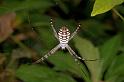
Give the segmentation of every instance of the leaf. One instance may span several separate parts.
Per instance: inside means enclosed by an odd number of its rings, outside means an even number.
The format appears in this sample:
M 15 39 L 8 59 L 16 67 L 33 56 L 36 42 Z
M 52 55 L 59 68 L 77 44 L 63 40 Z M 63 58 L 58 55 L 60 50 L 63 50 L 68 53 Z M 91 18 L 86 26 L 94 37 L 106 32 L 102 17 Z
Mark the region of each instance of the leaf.
M 68 75 L 62 73 L 56 72 L 53 70 L 49 68 L 41 66 L 35 65 L 23 65 L 16 71 L 16 75 L 17 77 L 25 82 L 76 82 L 73 78 Z
M 54 4 L 50 3 L 52 2 L 48 0 L 36 0 L 38 1 L 30 0 L 26 0 L 24 1 L 17 1 L 10 3 L 6 5 L 2 5 L 0 8 L 0 14 L 11 12 L 15 11 L 26 10 L 39 9 L 39 8 L 42 9 L 42 13 L 43 12 L 48 8 Z
M 114 58 L 115 58 L 120 46 L 121 41 L 120 37 L 121 39 L 120 35 L 118 35 L 112 38 L 106 42 L 100 47 L 100 51 L 102 59 L 102 65 L 101 70 L 102 68 L 101 72 L 103 73 L 109 66 L 112 62 Z
M 65 54 L 62 50 L 61 52 L 59 51 L 58 53 L 58 51 L 54 54 L 52 55 L 54 56 L 49 57 L 49 61 L 53 63 L 55 65 L 54 69 L 57 70 L 65 71 L 69 71 L 79 77 L 83 76 L 82 75 L 82 70 L 81 69 L 82 67 L 85 72 L 86 70 L 86 68 L 83 68 L 83 65 L 81 66 L 78 65 L 77 62 L 76 63 L 72 56 L 68 53 L 66 52 Z
M 36 31 L 38 32 L 38 35 L 41 41 L 43 47 L 47 49 L 51 49 L 52 48 L 57 44 L 56 39 L 54 36 L 53 32 L 52 34 L 52 29 L 49 28 L 51 27 L 45 26 L 39 26 L 41 27 L 36 27 Z
M 45 26 L 49 26 L 50 27 L 49 23 L 50 25 L 50 17 L 45 15 L 42 15 L 42 16 L 38 14 L 34 14 L 30 16 L 31 23 L 34 27 Z
M 100 55 L 98 49 L 99 48 L 97 48 L 89 41 L 78 36 L 79 37 L 77 37 L 74 39 L 75 45 L 79 52 L 82 58 L 86 59 L 87 60 L 96 60 L 97 61 L 84 61 L 86 64 L 91 74 L 91 77 L 93 82 L 97 82 L 98 81 L 98 77 L 99 69 L 100 61 L 99 62 L 100 58 L 99 55 Z M 97 60 L 95 59 L 99 59 L 99 60 Z
M 117 78 L 116 79 L 119 78 L 120 75 L 124 75 L 124 63 L 123 65 L 124 59 L 124 53 L 122 54 L 121 54 L 115 57 L 114 61 L 113 61 L 108 70 L 106 73 L 105 78 L 106 81 L 110 79 L 114 79 L 116 76 Z
M 91 16 L 94 16 L 99 14 L 104 13 L 110 10 L 114 7 L 124 2 L 124 0 L 105 0 L 107 1 L 99 0 L 95 0 L 95 2 L 92 13 L 91 12 Z
M 0 43 L 7 39 L 12 33 L 13 32 L 14 24 L 16 15 L 13 11 L 13 13 L 9 13 L 4 15 L 0 17 Z

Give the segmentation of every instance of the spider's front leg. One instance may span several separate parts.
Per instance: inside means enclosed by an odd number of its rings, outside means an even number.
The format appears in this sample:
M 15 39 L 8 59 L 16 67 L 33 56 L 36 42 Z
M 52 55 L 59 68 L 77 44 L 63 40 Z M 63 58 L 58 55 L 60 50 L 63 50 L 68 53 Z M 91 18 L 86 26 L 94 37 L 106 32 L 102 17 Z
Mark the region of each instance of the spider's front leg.
M 38 63 L 42 61 L 47 58 L 53 54 L 60 48 L 60 44 L 59 44 L 55 47 L 45 55 L 33 63 L 33 64 Z
M 81 25 L 79 23 L 78 26 L 76 29 L 71 35 L 69 39 L 69 41 L 76 35 Z
M 53 23 L 53 20 L 52 17 L 50 23 L 53 31 L 56 38 L 59 39 L 57 33 L 55 29 L 55 27 Z

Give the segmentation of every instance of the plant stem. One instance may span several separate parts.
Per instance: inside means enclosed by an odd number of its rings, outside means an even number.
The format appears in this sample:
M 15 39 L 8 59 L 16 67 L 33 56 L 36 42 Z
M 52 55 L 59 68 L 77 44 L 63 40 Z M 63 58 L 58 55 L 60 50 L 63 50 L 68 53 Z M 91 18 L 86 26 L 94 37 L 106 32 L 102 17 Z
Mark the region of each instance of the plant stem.
M 114 12 L 115 13 L 124 21 L 124 17 L 115 9 L 114 8 L 112 9 Z

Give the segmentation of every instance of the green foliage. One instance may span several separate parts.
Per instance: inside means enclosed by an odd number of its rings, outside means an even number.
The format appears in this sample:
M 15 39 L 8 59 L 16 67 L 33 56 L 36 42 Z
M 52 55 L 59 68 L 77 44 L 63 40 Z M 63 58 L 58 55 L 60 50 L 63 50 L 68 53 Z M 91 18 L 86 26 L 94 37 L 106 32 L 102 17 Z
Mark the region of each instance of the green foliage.
M 101 60 L 99 56 L 100 56 L 100 52 L 99 54 L 98 48 L 94 47 L 92 43 L 85 39 L 83 39 L 80 37 L 76 37 L 74 41 L 75 41 L 75 45 L 76 47 L 79 51 L 81 55 L 81 57 L 87 60 L 97 60 L 95 61 L 85 61 L 86 64 L 91 74 L 92 80 L 93 82 L 97 82 L 98 78 L 99 67 L 101 62 L 100 63 Z
M 109 67 L 112 63 L 114 59 L 115 58 L 120 46 L 121 42 L 120 36 L 118 35 L 109 40 L 100 47 L 101 58 L 102 60 L 101 61 L 101 65 L 100 70 L 101 68 L 101 74 L 99 75 L 102 75 L 106 70 L 106 69 L 110 68 Z M 108 76 L 107 78 L 109 78 Z
M 69 54 L 69 53 L 56 52 L 55 55 L 51 56 L 49 59 L 50 63 L 51 62 L 55 65 L 54 69 L 56 70 L 60 70 L 65 71 L 67 70 L 80 76 L 81 76 L 81 70 L 80 70 L 78 65 L 77 64 Z M 59 62 L 56 62 L 57 61 Z
M 121 39 L 120 41 L 120 36 L 118 35 L 116 36 L 115 37 L 111 39 L 103 45 L 100 47 L 101 56 L 102 60 L 104 63 L 103 62 L 103 67 L 102 68 L 104 72 L 105 70 L 108 66 L 109 66 L 113 59 L 113 57 L 114 59 L 120 47 Z
M 74 79 L 68 75 L 67 75 L 63 73 L 58 73 L 51 69 L 47 67 L 38 66 L 34 65 L 22 65 L 18 70 L 16 75 L 19 77 L 21 78 L 19 79 L 22 79 L 26 82 L 42 82 L 40 81 L 45 82 L 54 82 L 52 81 L 56 82 L 60 81 L 61 82 L 77 82 L 75 81 L 74 80 Z
M 120 77 L 124 75 L 124 70 L 123 72 L 124 66 L 124 64 L 120 63 L 123 62 L 124 62 L 123 58 L 124 60 L 124 55 L 122 54 L 120 55 L 115 58 L 114 59 L 114 60 L 111 65 L 105 77 L 106 81 L 109 82 L 110 81 L 117 82 L 117 80 L 122 78 Z M 117 79 L 117 78 L 118 78 L 118 79 Z
M 105 1 L 101 0 L 95 0 L 95 2 L 92 13 L 91 12 L 91 16 L 94 16 L 99 14 L 104 13 L 110 10 L 114 7 L 118 5 L 123 3 L 124 1 L 124 0 L 109 0 Z
M 39 0 L 36 1 L 32 0 L 26 0 L 24 1 L 15 1 L 11 3 L 12 2 L 8 2 L 8 4 L 4 5 L 1 7 L 0 8 L 0 12 L 1 14 L 11 12 L 19 11 L 23 10 L 21 11 L 26 10 L 27 12 L 27 10 L 40 9 L 38 8 L 42 9 L 42 11 L 43 13 L 46 9 L 47 8 L 53 5 L 52 4 L 49 0 L 41 0 L 43 1 Z

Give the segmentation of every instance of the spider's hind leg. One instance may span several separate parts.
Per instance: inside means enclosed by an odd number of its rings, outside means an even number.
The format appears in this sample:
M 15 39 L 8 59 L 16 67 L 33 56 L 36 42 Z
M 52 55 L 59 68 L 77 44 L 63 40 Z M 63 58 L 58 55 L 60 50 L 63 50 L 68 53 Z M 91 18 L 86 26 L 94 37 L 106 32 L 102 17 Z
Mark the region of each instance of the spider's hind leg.
M 66 47 L 72 57 L 74 58 L 75 62 L 78 62 L 76 63 L 80 65 L 80 61 L 78 59 L 69 48 L 69 45 Z M 75 52 L 74 51 L 74 53 L 75 53 Z
M 55 47 L 45 55 L 33 63 L 33 64 L 38 63 L 42 61 L 50 56 L 56 52 L 60 47 L 59 43 L 56 47 Z
M 75 57 L 77 59 L 84 61 L 95 61 L 99 59 L 92 59 L 88 60 L 80 57 L 73 51 L 69 45 L 66 47 L 68 49 L 69 53 Z

